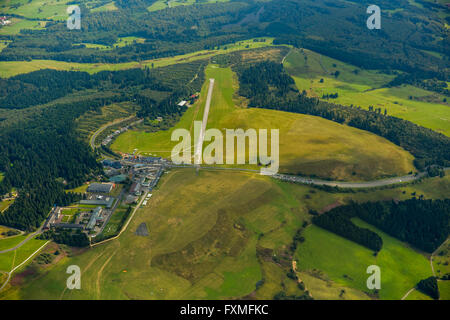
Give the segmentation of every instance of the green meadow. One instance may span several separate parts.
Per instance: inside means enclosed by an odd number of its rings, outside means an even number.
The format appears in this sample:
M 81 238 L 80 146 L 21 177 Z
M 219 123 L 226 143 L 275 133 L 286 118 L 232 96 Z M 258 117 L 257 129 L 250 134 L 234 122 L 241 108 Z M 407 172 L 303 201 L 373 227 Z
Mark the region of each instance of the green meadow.
M 450 281 L 448 280 L 446 281 L 439 281 L 438 284 L 440 295 L 440 300 L 450 300 Z
M 126 101 L 125 103 L 120 103 L 108 105 L 101 108 L 99 112 L 94 111 L 90 111 L 86 113 L 82 116 L 76 120 L 77 130 L 80 135 L 81 139 L 87 140 L 91 137 L 93 133 L 99 129 L 104 125 L 112 122 L 117 119 L 127 118 L 135 114 L 135 105 Z
M 131 130 L 120 135 L 112 145 L 112 149 L 116 151 L 131 153 L 136 149 L 142 154 L 149 154 L 158 155 L 169 158 L 172 148 L 179 142 L 171 141 L 171 135 L 175 129 L 183 128 L 189 130 L 194 138 L 194 122 L 202 120 L 210 78 L 214 78 L 215 82 L 211 106 L 208 119 L 207 128 L 232 129 L 280 129 L 280 162 L 281 172 L 320 176 L 333 179 L 348 180 L 365 180 L 388 176 L 405 174 L 415 169 L 412 164 L 413 157 L 402 149 L 382 138 L 370 133 L 317 117 L 263 109 L 251 109 L 239 107 L 236 94 L 238 86 L 237 76 L 228 68 L 220 68 L 216 65 L 209 65 L 206 70 L 205 83 L 201 91 L 200 99 L 190 108 L 184 114 L 178 124 L 169 130 L 150 133 L 140 130 Z M 256 169 L 256 165 L 245 167 Z
M 162 10 L 168 8 L 172 8 L 178 6 L 190 5 L 197 4 L 214 3 L 221 2 L 227 2 L 230 0 L 201 0 L 203 1 L 195 0 L 158 0 L 146 9 L 151 12 L 156 11 Z
M 15 267 L 19 265 L 44 244 L 46 243 L 46 240 L 40 240 L 32 239 L 19 248 L 15 250 L 4 253 L 0 253 L 0 271 L 9 272 Z M 0 240 L 1 241 L 5 241 L 9 239 L 7 239 Z M 22 270 L 25 266 L 19 269 Z M 15 271 L 19 272 L 20 270 Z
M 206 171 L 196 173 L 194 169 L 175 169 L 164 175 L 147 206 L 139 209 L 127 229 L 120 238 L 64 258 L 49 269 L 33 269 L 36 274 L 28 276 L 23 284 L 0 293 L 0 298 L 13 299 L 140 299 L 221 299 L 251 296 L 260 299 L 272 299 L 275 294 L 283 290 L 288 294 L 301 294 L 295 282 L 285 277 L 289 266 L 276 264 L 270 259 L 257 260 L 257 248 L 266 248 L 274 256 L 283 256 L 295 233 L 310 216 L 307 212 L 311 209 L 319 211 L 336 202 L 344 203 L 351 200 L 386 199 L 390 194 L 397 199 L 412 197 L 404 188 L 353 193 L 327 193 L 304 185 L 292 184 L 251 173 Z M 384 247 L 376 258 L 371 251 L 315 226 L 309 226 L 302 233 L 306 240 L 300 244 L 295 256 L 300 278 L 316 299 L 367 299 L 365 284 L 368 275 L 364 272 L 369 264 L 378 264 L 382 271 L 382 289 L 379 296 L 383 299 L 399 299 L 421 279 L 428 277 L 432 273 L 428 260 L 401 242 L 378 231 L 384 241 Z M 73 264 L 79 265 L 83 271 L 82 290 L 65 290 L 66 267 Z M 416 193 L 429 189 L 429 197 L 443 197 L 447 190 L 438 190 L 442 179 L 432 178 L 414 186 Z M 146 223 L 149 237 L 136 236 L 135 232 L 141 223 Z M 4 266 L 0 270 L 7 270 L 14 256 L 13 252 L 0 261 Z M 255 284 L 264 277 L 264 284 L 256 291 Z
M 92 9 L 91 8 L 91 12 L 96 12 L 113 11 L 118 10 L 118 8 L 116 6 L 114 1 L 111 2 L 106 4 Z
M 383 247 L 376 257 L 371 250 L 366 248 L 314 225 L 306 229 L 304 235 L 306 240 L 299 248 L 296 254 L 299 268 L 303 271 L 311 271 L 318 269 L 322 271 L 335 283 L 357 289 L 361 291 L 371 293 L 366 286 L 366 281 L 369 276 L 366 272 L 367 267 L 371 265 L 379 265 L 381 272 L 381 288 L 378 295 L 382 299 L 400 299 L 407 291 L 415 286 L 419 281 L 432 275 L 428 259 L 405 244 L 358 219 L 353 219 L 356 224 L 374 231 L 383 238 Z
M 406 298 L 405 300 L 433 300 L 432 298 L 416 289 L 417 290 L 412 291 Z
M 389 88 L 383 87 L 396 76 L 383 74 L 379 71 L 369 70 L 363 70 L 356 67 L 305 49 L 300 50 L 292 50 L 285 62 L 286 69 L 294 79 L 299 90 L 304 90 L 311 96 L 322 98 L 324 95 L 338 93 L 338 98 L 327 100 L 347 106 L 359 106 L 366 109 L 373 105 L 374 109 L 380 108 L 383 114 L 386 108 L 387 114 L 408 120 L 419 125 L 435 130 L 449 136 L 450 132 L 450 105 L 443 102 L 444 96 L 436 93 L 408 85 Z M 340 72 L 338 77 L 333 76 L 336 71 Z
M 4 201 L 0 201 L 0 213 L 7 209 L 14 201 L 15 200 L 2 200 Z
M 298 208 L 299 203 L 292 194 L 281 188 L 269 178 L 251 174 L 200 171 L 198 175 L 193 169 L 178 169 L 165 175 L 147 207 L 139 209 L 125 232 L 118 239 L 63 260 L 52 268 L 27 280 L 21 288 L 13 288 L 3 293 L 3 297 L 27 299 L 37 297 L 44 299 L 197 299 L 205 298 L 220 299 L 246 296 L 255 291 L 255 285 L 263 276 L 256 254 L 258 244 L 281 250 L 280 244 L 288 243 L 297 229 L 307 217 L 306 213 Z M 82 290 L 65 291 L 66 267 L 75 263 L 83 270 Z M 146 237 L 136 236 L 135 231 L 142 222 L 146 224 L 150 235 Z M 261 297 L 269 298 L 282 289 L 278 281 L 278 287 L 260 293 Z M 267 237 L 256 237 L 263 230 L 269 233 Z M 279 279 L 286 280 L 282 275 L 285 271 L 281 270 Z M 180 202 L 180 196 L 187 201 Z

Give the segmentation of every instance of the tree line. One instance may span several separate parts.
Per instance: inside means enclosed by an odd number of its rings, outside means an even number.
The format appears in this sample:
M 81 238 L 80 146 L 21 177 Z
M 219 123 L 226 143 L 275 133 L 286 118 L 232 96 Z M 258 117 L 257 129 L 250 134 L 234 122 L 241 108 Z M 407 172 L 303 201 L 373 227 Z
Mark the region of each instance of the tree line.
M 331 103 L 307 96 L 306 91 L 299 94 L 294 94 L 292 89 L 288 95 L 272 95 L 268 97 L 268 93 L 259 87 L 266 88 L 270 86 L 279 88 L 273 90 L 282 92 L 286 90 L 284 83 L 268 82 L 266 78 L 280 79 L 280 74 L 286 74 L 281 66 L 268 68 L 268 64 L 277 64 L 273 62 L 261 62 L 250 67 L 234 66 L 235 70 L 238 74 L 240 82 L 244 82 L 245 90 L 241 91 L 246 97 L 250 98 L 249 106 L 318 116 L 330 120 L 374 133 L 400 146 L 415 156 L 414 164 L 420 171 L 433 164 L 445 167 L 450 166 L 450 139 L 444 135 L 402 119 L 376 112 Z M 251 72 L 259 68 L 265 70 L 266 76 L 262 78 L 257 72 L 253 77 Z
M 376 251 L 380 250 L 382 246 L 382 239 L 375 232 L 356 226 L 351 220 L 351 218 L 357 217 L 376 227 L 390 235 L 402 241 L 407 242 L 416 247 L 430 253 L 435 251 L 447 237 L 450 231 L 450 199 L 440 200 L 427 200 L 411 199 L 403 201 L 385 201 L 361 203 L 352 202 L 348 205 L 335 208 L 324 214 L 313 218 L 313 222 L 317 225 Z

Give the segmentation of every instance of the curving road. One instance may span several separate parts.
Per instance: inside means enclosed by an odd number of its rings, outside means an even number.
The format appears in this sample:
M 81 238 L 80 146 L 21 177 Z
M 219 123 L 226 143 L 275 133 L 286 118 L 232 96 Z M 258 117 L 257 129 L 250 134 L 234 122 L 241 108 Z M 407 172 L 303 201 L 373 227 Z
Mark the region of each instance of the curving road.
M 396 177 L 378 180 L 362 182 L 351 182 L 331 181 L 305 177 L 285 174 L 276 174 L 270 177 L 280 180 L 297 183 L 321 186 L 325 186 L 356 189 L 361 188 L 374 188 L 392 185 L 402 183 L 412 182 L 428 176 L 426 172 L 422 172 L 415 175 L 413 174 L 400 177 Z M 207 170 L 225 170 L 259 173 L 261 172 L 257 170 L 238 168 L 233 168 L 209 166 L 195 166 L 200 169 Z M 176 168 L 183 168 L 192 167 L 195 165 L 184 164 L 186 165 L 170 165 L 167 167 Z M 450 168 L 444 168 L 445 171 L 450 170 Z
M 29 241 L 37 235 L 41 233 L 42 233 L 42 225 L 38 230 L 31 234 L 25 239 L 21 242 L 15 246 L 11 248 L 3 250 L 0 250 L 0 254 L 5 253 L 12 251 L 13 251 L 19 248 Z
M 90 141 L 90 145 L 93 150 L 96 148 L 95 141 L 98 135 L 103 132 L 107 128 L 132 119 L 136 117 L 134 115 L 129 117 L 115 120 L 106 124 L 101 127 L 91 136 Z
M 46 242 L 39 248 L 34 252 L 26 259 L 21 263 L 15 267 L 9 272 L 6 272 L 7 276 L 7 278 L 0 288 L 0 291 L 8 284 L 11 278 L 11 275 L 18 269 L 26 263 L 34 256 L 40 251 L 49 243 L 51 242 L 50 240 Z

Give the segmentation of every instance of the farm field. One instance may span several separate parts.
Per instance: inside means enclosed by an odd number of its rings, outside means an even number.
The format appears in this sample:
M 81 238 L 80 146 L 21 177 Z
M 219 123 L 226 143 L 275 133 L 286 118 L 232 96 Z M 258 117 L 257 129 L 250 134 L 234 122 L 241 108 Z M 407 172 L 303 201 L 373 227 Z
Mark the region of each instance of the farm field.
M 281 172 L 299 174 L 320 176 L 340 180 L 368 180 L 380 177 L 405 174 L 414 170 L 412 163 L 413 157 L 405 151 L 384 139 L 370 133 L 336 123 L 317 117 L 263 109 L 251 109 L 236 107 L 235 103 L 236 99 L 235 92 L 238 86 L 237 79 L 230 68 L 220 68 L 215 65 L 209 65 L 206 70 L 206 82 L 202 89 L 200 98 L 196 104 L 187 110 L 177 125 L 170 130 L 148 133 L 141 131 L 131 130 L 120 135 L 112 145 L 112 150 L 131 153 L 137 148 L 139 153 L 157 155 L 169 158 L 172 148 L 178 143 L 170 141 L 172 133 L 175 129 L 182 128 L 189 129 L 193 138 L 193 120 L 201 121 L 210 78 L 215 78 L 215 84 L 207 128 L 223 128 L 234 129 L 263 128 L 280 130 L 280 160 Z M 247 167 L 256 168 L 256 165 Z
M 21 74 L 43 69 L 50 69 L 72 71 L 84 71 L 92 74 L 101 71 L 107 70 L 112 71 L 136 68 L 145 68 L 143 67 L 156 68 L 181 63 L 185 63 L 210 58 L 216 55 L 226 53 L 242 50 L 247 50 L 269 46 L 273 45 L 273 38 L 266 38 L 265 42 L 258 41 L 258 42 L 253 41 L 254 39 L 245 40 L 230 44 L 214 50 L 204 50 L 177 56 L 165 58 L 161 58 L 139 62 L 129 62 L 113 64 L 111 63 L 80 63 L 49 60 L 15 61 L 0 61 L 0 77 L 6 78 Z M 127 42 L 126 38 L 122 38 L 118 43 L 119 46 Z
M 387 114 L 408 120 L 419 125 L 435 130 L 449 136 L 450 132 L 450 105 L 443 102 L 445 96 L 429 91 L 408 85 L 389 88 L 382 87 L 393 80 L 395 76 L 384 74 L 378 71 L 360 69 L 356 67 L 302 48 L 302 51 L 292 50 L 284 64 L 287 70 L 294 79 L 299 90 L 306 90 L 308 95 L 321 98 L 325 95 L 338 93 L 338 98 L 327 101 L 348 106 L 352 105 L 367 109 L 372 105 L 374 109 L 381 108 L 382 114 L 386 108 Z M 336 71 L 340 72 L 338 77 L 333 76 Z
M 369 265 L 378 265 L 381 270 L 381 288 L 378 294 L 381 299 L 400 299 L 410 289 L 416 285 L 419 281 L 432 275 L 428 259 L 405 244 L 358 219 L 352 219 L 356 224 L 374 231 L 383 238 L 383 248 L 375 258 L 372 251 L 351 241 L 313 225 L 306 229 L 304 235 L 306 240 L 299 248 L 296 254 L 299 268 L 303 271 L 318 269 L 324 272 L 330 279 L 339 284 L 363 291 L 369 291 L 366 286 L 367 275 L 366 270 Z

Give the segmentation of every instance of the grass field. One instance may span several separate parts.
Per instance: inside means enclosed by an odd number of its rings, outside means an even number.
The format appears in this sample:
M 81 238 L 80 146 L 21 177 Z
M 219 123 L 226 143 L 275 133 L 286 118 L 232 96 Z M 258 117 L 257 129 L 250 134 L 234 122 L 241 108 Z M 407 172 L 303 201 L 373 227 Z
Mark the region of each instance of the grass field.
M 37 21 L 27 20 L 16 18 L 11 18 L 11 24 L 0 28 L 0 35 L 14 35 L 18 34 L 21 30 L 26 29 L 37 30 L 41 30 L 45 28 L 46 22 L 44 21 Z
M 296 255 L 300 269 L 305 271 L 317 269 L 321 270 L 332 280 L 341 285 L 351 287 L 366 292 L 371 292 L 366 286 L 366 281 L 369 276 L 366 272 L 367 266 L 376 265 L 381 268 L 381 288 L 378 295 L 382 299 L 400 299 L 410 289 L 416 285 L 419 281 L 432 275 L 428 260 L 424 256 L 410 248 L 406 245 L 358 219 L 354 219 L 354 222 L 363 227 L 371 229 L 381 236 L 383 240 L 383 248 L 375 258 L 372 251 L 353 242 L 313 225 L 304 232 L 306 240 L 299 248 Z
M 134 114 L 136 110 L 136 106 L 129 102 L 124 103 L 119 103 L 105 106 L 101 108 L 99 112 L 94 111 L 90 111 L 86 113 L 82 116 L 76 120 L 77 130 L 79 133 L 81 138 L 87 141 L 95 131 L 97 131 L 100 127 L 117 119 L 125 118 L 129 117 Z
M 39 280 L 26 282 L 23 291 L 12 291 L 4 294 L 22 298 L 38 297 L 43 299 L 52 298 L 74 299 L 78 298 L 129 299 L 139 298 L 154 299 L 210 298 L 214 299 L 246 296 L 255 290 L 255 285 L 263 276 L 256 256 L 257 234 L 263 230 L 267 232 L 273 231 L 263 243 L 276 249 L 280 243 L 289 242 L 297 228 L 307 216 L 304 212 L 298 209 L 299 203 L 271 180 L 265 177 L 236 173 L 201 172 L 198 176 L 192 169 L 174 171 L 164 176 L 148 207 L 139 210 L 127 230 L 119 239 L 63 261 Z M 64 271 L 68 264 L 78 264 L 83 271 L 82 290 L 64 292 L 66 275 Z M 150 237 L 135 236 L 134 232 L 141 223 L 146 223 Z M 265 292 L 269 299 L 281 287 Z M 180 202 L 180 196 L 187 201 Z
M 1 52 L 1 51 L 9 45 L 10 41 L 6 40 L 0 40 L 0 54 Z
M 197 0 L 158 0 L 146 9 L 151 12 L 161 10 L 168 8 L 172 8 L 178 6 L 188 5 L 199 4 L 212 3 L 223 2 L 227 2 L 230 0 L 205 0 L 201 1 Z
M 438 284 L 440 295 L 440 300 L 450 300 L 450 281 L 446 280 L 448 281 L 439 281 Z
M 3 200 L 5 201 L 0 201 L 0 213 L 7 209 L 14 201 L 15 200 Z
M 116 6 L 114 1 L 111 2 L 106 4 L 102 6 L 91 9 L 91 12 L 96 12 L 113 11 L 118 10 L 118 8 Z
M 261 109 L 248 109 L 235 106 L 235 92 L 238 86 L 236 77 L 229 68 L 220 68 L 215 65 L 209 65 L 206 71 L 206 79 L 215 78 L 215 84 L 207 128 L 221 128 L 235 129 L 239 128 L 272 129 L 280 129 L 280 156 L 281 172 L 320 176 L 333 179 L 352 180 L 364 180 L 387 176 L 404 174 L 414 170 L 412 163 L 413 156 L 384 139 L 370 133 L 322 119 L 318 117 Z M 178 143 L 170 141 L 172 133 L 175 129 L 182 128 L 189 129 L 194 137 L 193 120 L 201 121 L 209 83 L 208 79 L 201 90 L 201 97 L 196 104 L 185 113 L 178 124 L 170 130 L 153 133 L 147 133 L 143 131 L 129 131 L 120 135 L 112 145 L 112 150 L 131 153 L 136 148 L 140 153 L 160 155 L 164 157 L 170 157 L 171 150 Z
M 20 243 L 27 238 L 27 235 L 20 235 L 16 236 L 10 237 L 4 239 L 0 239 L 0 251 L 1 251 L 12 248 Z
M 66 190 L 66 192 L 83 193 L 85 193 L 86 192 L 88 187 L 89 187 L 89 184 L 83 184 L 82 186 L 72 189 Z
M 350 106 L 358 106 L 367 109 L 371 106 L 382 109 L 382 114 L 386 108 L 388 115 L 394 116 L 405 119 L 417 124 L 450 136 L 450 105 L 443 102 L 444 96 L 436 93 L 408 85 L 390 88 L 383 88 L 395 76 L 383 74 L 378 71 L 371 71 L 363 70 L 351 65 L 330 58 L 305 49 L 301 50 L 292 50 L 285 62 L 285 67 L 295 80 L 297 87 L 301 90 L 306 90 L 309 95 L 322 98 L 324 94 L 331 94 L 338 93 L 339 97 L 328 101 Z M 333 74 L 337 71 L 341 72 L 337 78 Z
M 433 263 L 436 276 L 441 277 L 445 275 L 450 273 L 450 241 L 447 241 L 447 242 L 437 249 L 434 256 L 433 257 Z
M 113 236 L 117 234 L 120 230 L 122 220 L 125 214 L 126 214 L 127 208 L 126 206 L 119 206 L 114 212 L 101 234 L 98 236 L 101 238 L 108 238 Z
M 432 298 L 416 289 L 417 290 L 412 291 L 406 298 L 405 300 L 433 300 Z
M 245 40 L 232 44 L 227 45 L 215 50 L 204 50 L 177 56 L 166 58 L 162 58 L 150 60 L 146 60 L 141 62 L 130 62 L 113 64 L 111 63 L 77 63 L 49 60 L 15 61 L 0 61 L 0 77 L 5 78 L 42 69 L 49 69 L 73 71 L 84 71 L 92 74 L 101 71 L 108 70 L 112 71 L 136 68 L 152 67 L 156 68 L 165 66 L 211 58 L 216 55 L 241 50 L 247 50 L 264 47 L 272 46 L 273 38 L 265 38 L 266 42 L 254 42 L 253 39 Z M 129 43 L 130 38 L 121 38 L 117 44 L 120 46 Z M 0 29 L 0 33 L 5 29 Z
M 4 226 L 0 225 L 0 240 L 4 238 L 10 238 L 6 235 L 2 235 L 2 233 L 5 233 L 9 231 L 17 231 L 17 230 Z
M 371 298 L 361 291 L 352 288 L 341 286 L 335 283 L 326 277 L 323 273 L 324 272 L 316 271 L 314 272 L 303 272 L 299 273 L 299 278 L 303 281 L 305 285 L 307 290 L 313 295 L 313 298 L 320 300 L 368 300 Z

